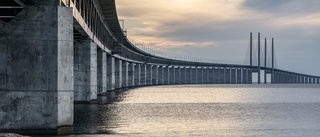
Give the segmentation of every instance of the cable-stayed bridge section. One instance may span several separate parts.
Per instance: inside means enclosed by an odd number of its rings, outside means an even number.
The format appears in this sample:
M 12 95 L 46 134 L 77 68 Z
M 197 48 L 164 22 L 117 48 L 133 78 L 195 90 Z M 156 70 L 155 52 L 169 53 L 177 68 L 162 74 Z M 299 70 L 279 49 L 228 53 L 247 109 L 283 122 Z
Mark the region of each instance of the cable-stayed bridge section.
M 257 83 L 262 83 L 261 79 L 266 83 L 309 83 L 319 84 L 320 80 L 319 76 L 306 75 L 287 71 L 261 65 L 259 54 L 258 65 L 253 65 L 252 56 L 250 56 L 250 65 L 211 63 L 179 60 L 161 57 L 144 51 L 138 48 L 127 39 L 126 34 L 120 26 L 116 11 L 115 0 L 12 0 L 0 2 L 0 99 L 0 131 L 10 131 L 24 133 L 46 133 L 60 134 L 72 132 L 73 118 L 73 102 L 94 103 L 99 95 L 106 95 L 110 91 L 125 88 L 144 86 L 176 84 L 253 84 L 253 79 L 257 79 Z M 265 72 L 264 81 L 260 76 Z M 267 81 L 267 75 L 271 78 Z M 253 77 L 257 74 L 257 78 Z

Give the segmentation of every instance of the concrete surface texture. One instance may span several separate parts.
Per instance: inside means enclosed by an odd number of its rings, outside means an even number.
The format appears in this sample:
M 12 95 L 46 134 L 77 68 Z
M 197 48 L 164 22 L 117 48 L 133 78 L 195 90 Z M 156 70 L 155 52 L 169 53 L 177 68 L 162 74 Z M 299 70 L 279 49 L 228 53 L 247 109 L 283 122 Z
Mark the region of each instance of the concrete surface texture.
M 56 130 L 60 127 L 73 125 L 73 46 L 73 22 L 72 9 L 64 7 L 52 6 L 27 6 L 9 23 L 0 22 L 0 52 L 0 76 L 1 81 L 0 104 L 0 129 L 15 129 L 26 130 L 33 129 Z

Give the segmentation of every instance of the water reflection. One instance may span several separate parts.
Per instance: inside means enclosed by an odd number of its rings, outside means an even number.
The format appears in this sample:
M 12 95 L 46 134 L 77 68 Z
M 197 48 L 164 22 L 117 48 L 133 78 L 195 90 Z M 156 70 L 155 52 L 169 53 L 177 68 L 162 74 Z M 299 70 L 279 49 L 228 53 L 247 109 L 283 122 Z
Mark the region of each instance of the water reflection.
M 320 136 L 320 97 L 319 86 L 313 86 L 301 88 L 297 88 L 294 86 L 280 87 L 262 87 L 258 86 L 246 87 L 239 86 L 227 87 L 224 85 L 194 85 L 190 86 L 166 86 L 148 87 L 135 89 L 122 93 L 117 93 L 107 98 L 99 98 L 99 104 L 94 105 L 82 104 L 75 105 L 75 133 L 91 133 L 108 134 L 108 136 Z M 112 100 L 112 103 L 106 101 L 105 99 Z

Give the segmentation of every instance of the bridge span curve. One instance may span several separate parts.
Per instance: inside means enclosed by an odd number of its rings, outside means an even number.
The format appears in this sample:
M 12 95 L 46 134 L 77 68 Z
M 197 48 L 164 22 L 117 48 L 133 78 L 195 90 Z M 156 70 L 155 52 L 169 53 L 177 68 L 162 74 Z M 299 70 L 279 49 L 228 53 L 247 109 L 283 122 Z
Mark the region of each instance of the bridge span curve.
M 263 72 L 270 78 L 264 82 L 275 84 L 300 84 L 304 83 L 315 84 L 320 84 L 320 77 L 308 75 L 262 66 L 214 63 L 187 61 L 161 57 L 143 51 L 130 42 L 121 28 L 116 11 L 115 0 L 10 0 L 12 1 L 0 1 L 0 58 L 0 131 L 8 132 L 46 134 L 60 134 L 72 132 L 73 118 L 73 102 L 91 103 L 96 101 L 98 95 L 104 95 L 111 91 L 119 89 L 143 86 L 178 84 L 253 84 L 253 74 Z

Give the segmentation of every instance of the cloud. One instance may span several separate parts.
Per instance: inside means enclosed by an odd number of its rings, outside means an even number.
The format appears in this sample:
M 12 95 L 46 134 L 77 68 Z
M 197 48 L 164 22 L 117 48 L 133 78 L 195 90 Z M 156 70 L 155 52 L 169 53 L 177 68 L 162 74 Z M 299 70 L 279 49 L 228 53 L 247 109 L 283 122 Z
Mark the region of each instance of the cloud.
M 235 62 L 241 62 L 245 56 L 249 40 L 249 33 L 254 32 L 254 43 L 257 43 L 257 32 L 261 32 L 262 38 L 266 37 L 270 40 L 274 36 L 277 49 L 278 64 L 291 68 L 295 68 L 296 64 L 290 58 L 294 59 L 298 62 L 303 62 L 300 66 L 306 66 L 317 65 L 313 69 L 312 73 L 320 75 L 320 72 L 314 69 L 320 70 L 320 65 L 310 61 L 316 58 L 320 59 L 319 49 L 320 19 L 320 0 L 163 0 L 159 1 L 143 0 L 136 0 L 132 1 L 122 0 L 117 0 L 118 15 L 120 19 L 124 19 L 128 30 L 128 37 L 135 40 L 138 43 L 142 43 L 160 51 L 165 52 L 171 56 L 187 56 L 192 55 L 198 58 L 226 58 Z M 302 57 L 300 59 L 293 55 L 298 54 L 299 52 Z M 303 70 L 300 67 L 299 71 Z M 231 54 L 229 56 L 222 56 Z

